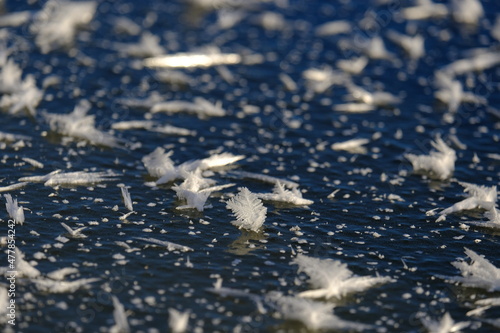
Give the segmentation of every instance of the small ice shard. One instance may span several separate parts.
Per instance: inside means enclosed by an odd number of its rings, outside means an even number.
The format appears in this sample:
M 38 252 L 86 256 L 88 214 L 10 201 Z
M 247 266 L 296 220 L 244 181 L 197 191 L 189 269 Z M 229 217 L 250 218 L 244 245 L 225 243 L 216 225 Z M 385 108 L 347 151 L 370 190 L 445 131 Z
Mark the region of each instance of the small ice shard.
M 88 24 L 93 19 L 97 6 L 97 1 L 78 1 L 48 0 L 43 7 L 35 16 L 35 20 L 30 27 L 30 31 L 36 35 L 35 40 L 36 45 L 41 49 L 42 53 L 46 53 L 64 47 L 68 47 L 73 43 L 78 27 Z
M 19 181 L 28 182 L 44 182 L 44 185 L 53 187 L 61 185 L 77 186 L 80 185 L 87 185 L 113 180 L 116 175 L 112 173 L 100 172 L 83 172 L 85 171 L 68 172 L 64 173 L 60 170 L 56 170 L 44 176 L 35 176 L 23 177 L 19 179 Z
M 234 155 L 230 153 L 222 153 L 218 154 L 215 154 L 207 158 L 202 159 L 199 164 L 198 168 L 204 170 L 214 168 L 221 167 L 235 163 L 245 158 L 245 155 Z
M 119 16 L 112 19 L 113 28 L 114 32 L 118 33 L 119 34 L 123 34 L 133 36 L 139 35 L 141 31 L 141 26 L 139 25 L 129 18 L 125 16 Z
M 181 333 L 186 331 L 187 330 L 190 312 L 188 311 L 182 312 L 177 310 L 173 308 L 169 308 L 168 310 L 169 314 L 169 318 L 168 322 L 170 330 L 170 332 L 175 333 Z
M 469 196 L 465 199 L 443 210 L 438 214 L 442 215 L 446 215 L 465 210 L 469 210 L 473 209 L 480 208 L 488 210 L 494 206 L 497 199 L 497 187 L 495 186 L 490 187 L 484 186 L 480 186 L 473 184 L 463 182 L 459 182 L 460 185 L 464 187 L 464 192 L 468 192 Z
M 429 173 L 431 177 L 441 180 L 444 180 L 450 177 L 453 173 L 455 167 L 456 155 L 455 151 L 451 148 L 442 140 L 440 136 L 437 136 L 435 141 L 431 142 L 432 145 L 436 150 L 431 151 L 428 155 L 405 154 L 405 157 L 411 162 L 415 172 L 419 172 L 424 171 Z
M 373 105 L 362 103 L 345 103 L 343 104 L 338 104 L 334 105 L 333 109 L 334 111 L 350 113 L 366 113 L 375 110 L 375 106 Z
M 328 89 L 334 85 L 343 85 L 349 82 L 349 77 L 345 73 L 341 71 L 335 70 L 328 66 L 324 66 L 323 68 L 311 68 L 304 71 L 302 75 L 306 81 L 306 86 L 308 90 L 314 93 L 319 94 L 325 93 Z
M 336 66 L 343 71 L 352 75 L 357 75 L 361 73 L 364 69 L 368 63 L 368 58 L 365 56 L 361 56 L 357 58 L 355 58 L 338 60 L 336 63 Z
M 177 207 L 177 209 L 181 209 L 192 208 L 196 209 L 200 212 L 204 210 L 206 201 L 212 192 L 219 191 L 228 187 L 234 186 L 236 184 L 228 184 L 224 185 L 207 187 L 212 182 L 204 178 L 200 175 L 200 171 L 196 172 L 189 172 L 184 181 L 179 185 L 173 186 L 172 189 L 176 192 L 178 199 L 183 199 L 187 201 L 187 205 Z
M 236 220 L 231 223 L 241 229 L 241 228 L 254 231 L 258 231 L 262 226 L 266 218 L 267 208 L 262 203 L 262 202 L 257 195 L 251 192 L 244 186 L 237 195 L 226 202 L 226 207 L 232 211 L 236 218 Z
M 155 122 L 150 120 L 134 120 L 130 121 L 122 121 L 114 123 L 111 126 L 112 129 L 121 130 L 139 129 L 143 129 L 150 130 L 155 124 Z
M 17 199 L 13 199 L 11 195 L 9 194 L 5 194 L 4 196 L 6 200 L 6 209 L 10 217 L 14 220 L 16 224 L 23 224 L 25 220 L 24 212 L 22 206 L 18 206 L 18 204 Z
M 352 25 L 349 21 L 345 20 L 339 20 L 335 21 L 332 21 L 324 23 L 318 26 L 314 31 L 316 36 L 321 37 L 331 36 L 341 34 L 346 34 L 352 32 Z
M 130 194 L 127 187 L 123 186 L 121 188 L 120 186 L 122 196 L 124 203 L 125 207 L 130 211 L 134 211 L 133 206 L 133 205 Z
M 28 141 L 32 140 L 32 138 L 28 136 L 15 134 L 4 132 L 0 131 L 0 141 L 5 141 L 10 142 L 23 140 Z
M 355 138 L 342 142 L 338 142 L 331 145 L 331 149 L 339 151 L 341 150 L 346 151 L 351 153 L 366 154 L 367 150 L 364 146 L 365 144 L 369 143 L 369 140 L 364 138 Z
M 500 52 L 496 51 L 485 51 L 487 52 L 482 52 L 463 59 L 456 60 L 440 69 L 444 73 L 449 76 L 452 77 L 472 72 L 478 72 L 500 65 Z
M 71 237 L 69 238 L 74 238 L 78 239 L 83 238 L 87 238 L 87 236 L 82 233 L 81 232 L 88 227 L 81 227 L 77 229 L 73 229 L 64 223 L 59 223 L 66 229 L 67 233 L 66 236 Z
M 83 100 L 78 103 L 70 114 L 60 114 L 44 113 L 43 116 L 49 125 L 51 130 L 66 136 L 72 137 L 90 142 L 91 144 L 112 147 L 120 147 L 118 139 L 107 133 L 99 130 L 95 128 L 95 115 L 87 115 L 87 113 L 91 107 L 90 102 Z
M 455 22 L 459 24 L 478 25 L 479 21 L 484 15 L 484 10 L 480 1 L 476 0 L 452 0 L 450 4 L 450 9 L 452 17 Z
M 285 189 L 284 185 L 278 181 L 275 186 L 272 193 L 255 193 L 259 198 L 263 200 L 284 202 L 289 203 L 296 205 L 310 205 L 314 203 L 314 201 L 302 198 L 302 194 L 298 188 L 294 188 L 290 190 Z
M 394 60 L 396 59 L 395 55 L 387 50 L 384 43 L 383 39 L 379 36 L 375 36 L 367 43 L 366 47 L 363 48 L 363 52 L 368 58 L 376 60 Z
M 496 267 L 488 260 L 484 257 L 465 247 L 465 254 L 471 259 L 471 263 L 469 264 L 462 260 L 450 263 L 456 268 L 460 270 L 462 276 L 451 277 L 445 276 L 437 276 L 444 279 L 448 282 L 455 282 L 465 287 L 478 288 L 484 289 L 490 292 L 500 291 L 500 269 Z
M 299 321 L 309 329 L 314 330 L 335 330 L 364 331 L 374 328 L 371 326 L 343 320 L 332 313 L 335 305 L 331 303 L 326 303 L 314 301 L 298 297 L 289 296 L 285 296 L 279 293 L 274 292 L 268 294 L 265 299 L 267 303 L 279 313 L 284 319 L 288 320 Z
M 226 115 L 226 111 L 222 108 L 222 103 L 219 101 L 214 104 L 207 100 L 201 97 L 196 97 L 193 102 L 177 100 L 172 101 L 160 102 L 152 106 L 150 110 L 153 113 L 165 112 L 166 113 L 178 113 L 183 112 L 187 113 L 194 114 L 200 117 L 220 117 Z
M 271 31 L 280 31 L 285 29 L 288 25 L 283 15 L 280 13 L 269 11 L 263 11 L 262 13 L 254 17 L 253 21 L 260 26 L 266 30 Z
M 120 53 L 129 56 L 140 58 L 144 58 L 158 56 L 166 53 L 165 49 L 160 45 L 160 38 L 156 36 L 149 32 L 144 32 L 141 37 L 139 42 L 135 44 L 131 44 L 117 43 L 114 44 L 114 49 Z
M 109 330 L 110 333 L 127 333 L 132 332 L 128 323 L 128 317 L 126 313 L 123 305 L 116 296 L 112 295 L 112 300 L 114 309 L 113 312 L 113 316 L 115 323 Z
M 3 13 L 3 11 L 0 17 L 0 27 L 17 27 L 22 25 L 29 21 L 32 17 L 32 12 L 30 11 L 16 11 L 18 12 L 7 13 Z
M 298 272 L 304 272 L 310 277 L 309 281 L 312 286 L 319 289 L 310 290 L 299 293 L 297 296 L 309 298 L 341 298 L 353 293 L 365 291 L 373 286 L 395 281 L 389 277 L 384 277 L 354 276 L 352 272 L 348 269 L 347 265 L 335 260 L 327 259 L 323 260 L 299 254 L 291 263 L 299 265 Z
M 23 157 L 22 160 L 30 164 L 34 167 L 43 169 L 44 167 L 43 163 L 40 162 L 34 159 L 26 157 Z
M 3 192 L 8 192 L 19 189 L 24 187 L 29 183 L 27 182 L 19 182 L 21 183 L 17 183 L 6 186 L 0 187 L 0 193 Z
M 172 242 L 159 240 L 154 238 L 147 238 L 137 237 L 136 239 L 142 240 L 150 243 L 164 247 L 169 251 L 178 251 L 176 250 L 183 252 L 194 251 L 194 249 L 190 247 L 178 244 Z
M 349 84 L 348 89 L 350 93 L 350 97 L 355 100 L 369 105 L 380 106 L 386 107 L 387 106 L 393 106 L 402 102 L 400 98 L 390 93 L 381 91 L 370 92 L 360 87 L 353 84 Z
M 70 281 L 62 281 L 39 277 L 31 280 L 35 285 L 39 291 L 44 292 L 51 294 L 66 293 L 73 293 L 80 289 L 84 289 L 89 288 L 90 284 L 100 280 L 99 278 L 89 278 L 81 279 Z
M 246 178 L 261 181 L 267 183 L 275 184 L 280 183 L 291 189 L 299 187 L 299 184 L 295 182 L 288 180 L 275 177 L 263 174 L 241 171 L 231 171 L 230 175 L 235 176 L 239 178 Z
M 427 317 L 421 318 L 421 322 L 429 333 L 450 333 L 459 332 L 470 325 L 470 322 L 455 322 L 447 311 L 441 319 L 437 321 Z
M 53 280 L 63 280 L 66 276 L 70 274 L 74 274 L 78 273 L 78 269 L 74 267 L 66 267 L 51 272 L 47 274 L 47 277 Z
M 410 59 L 417 60 L 421 58 L 425 55 L 425 50 L 424 39 L 421 35 L 411 36 L 404 35 L 392 30 L 390 30 L 387 35 L 388 38 L 404 50 Z
M 234 65 L 239 64 L 250 65 L 262 63 L 264 58 L 260 55 L 254 54 L 241 55 L 236 53 L 222 53 L 217 47 L 208 47 L 200 51 L 181 53 L 166 55 L 161 55 L 154 57 L 148 58 L 144 60 L 144 66 L 154 68 L 180 68 L 203 67 L 209 67 L 221 65 Z
M 401 12 L 403 17 L 408 20 L 423 20 L 431 18 L 435 18 L 447 16 L 449 12 L 448 8 L 445 4 L 437 3 L 432 2 L 432 0 L 417 0 L 415 6 L 403 8 Z
M 296 91 L 298 90 L 298 86 L 297 84 L 288 74 L 284 73 L 280 73 L 279 76 L 280 81 L 282 82 L 284 86 L 287 91 Z

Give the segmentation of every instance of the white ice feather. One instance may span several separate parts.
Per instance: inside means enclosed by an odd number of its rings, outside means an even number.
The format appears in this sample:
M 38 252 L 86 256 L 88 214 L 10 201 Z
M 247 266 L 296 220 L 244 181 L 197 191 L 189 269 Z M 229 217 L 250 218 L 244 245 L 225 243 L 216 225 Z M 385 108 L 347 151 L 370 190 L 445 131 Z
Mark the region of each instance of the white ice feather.
M 194 102 L 183 101 L 179 100 L 160 102 L 152 106 L 150 110 L 153 113 L 165 112 L 170 114 L 183 112 L 197 115 L 200 117 L 214 117 L 214 116 L 218 117 L 226 115 L 226 111 L 222 107 L 220 101 L 214 104 L 205 99 L 201 97 L 194 98 Z
M 73 293 L 80 289 L 84 289 L 88 288 L 91 283 L 101 280 L 98 278 L 90 278 L 82 279 L 71 281 L 57 281 L 45 278 L 37 278 L 32 280 L 35 285 L 40 291 L 52 294 L 63 293 Z
M 429 333 L 448 333 L 459 332 L 460 330 L 469 326 L 470 322 L 454 322 L 454 321 L 448 312 L 439 320 L 437 321 L 431 319 L 427 317 L 421 318 L 421 322 Z
M 66 235 L 72 238 L 87 238 L 87 236 L 82 233 L 81 232 L 88 227 L 81 227 L 77 229 L 73 229 L 64 223 L 60 223 L 66 230 L 68 232 Z
M 112 333 L 128 333 L 131 331 L 128 322 L 128 317 L 126 313 L 123 305 L 116 296 L 112 295 L 112 300 L 114 308 L 113 312 L 113 316 L 115 323 L 115 325 L 111 327 L 109 332 Z
M 85 172 L 81 171 L 73 172 L 62 173 L 61 170 L 56 170 L 46 175 L 40 176 L 35 176 L 23 177 L 19 179 L 19 181 L 26 182 L 44 182 L 44 185 L 53 187 L 61 185 L 69 185 L 73 186 L 84 185 L 88 185 L 105 181 L 113 180 L 116 175 L 112 173 L 98 172 Z
M 299 254 L 291 263 L 299 265 L 298 271 L 306 273 L 310 277 L 309 281 L 311 285 L 317 289 L 301 292 L 298 296 L 310 298 L 340 298 L 352 293 L 364 291 L 376 285 L 395 281 L 388 277 L 364 277 L 354 276 L 352 272 L 347 268 L 347 265 L 337 261 L 328 259 L 324 260 L 305 256 Z
M 170 332 L 175 333 L 181 333 L 186 331 L 187 329 L 189 318 L 190 312 L 188 311 L 182 312 L 177 310 L 173 308 L 169 308 L 168 310 L 169 314 L 169 318 L 168 322 L 169 324 Z
M 466 248 L 465 253 L 471 260 L 470 264 L 462 260 L 450 263 L 455 267 L 460 270 L 462 276 L 452 277 L 438 276 L 450 282 L 455 282 L 467 287 L 480 288 L 491 292 L 500 291 L 500 269 L 496 267 L 488 260 L 484 257 L 471 250 Z
M 150 243 L 164 247 L 169 251 L 176 251 L 178 250 L 182 252 L 194 251 L 194 249 L 190 247 L 178 244 L 172 242 L 159 240 L 154 238 L 147 238 L 137 237 L 136 239 L 142 240 Z
M 278 181 L 275 186 L 272 193 L 255 193 L 261 200 L 277 201 L 289 203 L 295 205 L 310 205 L 314 203 L 314 201 L 307 199 L 303 198 L 302 194 L 298 188 L 294 188 L 290 190 L 286 189 L 283 184 Z
M 431 177 L 441 180 L 444 180 L 451 176 L 455 168 L 456 154 L 454 150 L 448 146 L 446 144 L 438 135 L 435 141 L 431 143 L 436 150 L 431 151 L 428 155 L 424 155 L 406 154 L 405 157 L 411 162 L 415 172 L 419 172 L 424 171 L 429 173 Z
M 497 199 L 497 186 L 488 187 L 483 185 L 480 186 L 473 184 L 462 182 L 459 183 L 464 187 L 464 191 L 469 193 L 469 197 L 441 211 L 439 215 L 446 215 L 465 210 L 475 209 L 479 208 L 488 210 L 494 208 L 495 203 Z
M 18 204 L 17 199 L 12 199 L 12 196 L 9 194 L 5 194 L 4 196 L 6 200 L 6 208 L 9 215 L 16 223 L 17 224 L 23 224 L 25 220 L 24 212 L 22 206 L 18 206 Z
M 299 184 L 295 182 L 288 180 L 275 177 L 263 174 L 241 171 L 233 171 L 229 175 L 234 176 L 240 178 L 246 178 L 261 181 L 267 183 L 275 184 L 280 183 L 291 189 L 296 188 L 300 185 Z
M 266 218 L 267 208 L 262 203 L 262 202 L 257 195 L 251 192 L 244 186 L 235 197 L 227 201 L 226 207 L 231 210 L 237 219 L 231 223 L 239 228 L 241 228 L 256 231 L 262 226 Z
M 133 210 L 133 205 L 130 194 L 128 190 L 125 186 L 121 186 L 123 187 L 120 187 L 122 196 L 124 203 L 125 207 L 130 211 L 132 212 Z
M 74 274 L 78 273 L 78 269 L 74 267 L 66 267 L 51 272 L 47 274 L 47 277 L 53 280 L 63 280 L 66 276 L 70 274 Z
M 58 114 L 44 113 L 43 116 L 50 127 L 52 131 L 59 133 L 63 135 L 87 141 L 92 144 L 110 147 L 119 147 L 120 145 L 118 139 L 107 133 L 95 128 L 95 115 L 87 115 L 87 113 L 91 107 L 90 103 L 83 99 L 74 109 L 70 114 Z
M 363 146 L 370 142 L 368 141 L 370 140 L 363 138 L 355 138 L 342 142 L 338 142 L 331 145 L 331 149 L 339 151 L 340 150 L 346 151 L 351 153 L 355 153 L 364 154 L 367 152 L 367 149 Z
M 34 21 L 30 27 L 31 32 L 36 34 L 35 42 L 44 54 L 53 50 L 68 46 L 73 43 L 76 33 L 78 27 L 88 24 L 92 19 L 96 10 L 97 2 L 93 1 L 76 1 L 50 0 L 45 3 L 43 8 L 37 13 Z
M 273 292 L 266 295 L 266 303 L 275 309 L 284 319 L 298 321 L 302 322 L 308 329 L 315 330 L 338 330 L 361 331 L 372 329 L 372 326 L 362 324 L 343 320 L 333 314 L 334 305 L 331 303 L 326 303 L 314 301 L 298 297 L 288 296 L 284 296 L 279 293 Z

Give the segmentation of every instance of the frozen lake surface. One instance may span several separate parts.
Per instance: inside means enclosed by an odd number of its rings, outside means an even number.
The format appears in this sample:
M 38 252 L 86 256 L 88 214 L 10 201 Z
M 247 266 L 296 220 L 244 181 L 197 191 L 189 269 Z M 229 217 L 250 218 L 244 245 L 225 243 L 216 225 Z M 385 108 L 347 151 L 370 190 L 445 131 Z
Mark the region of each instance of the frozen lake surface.
M 496 1 L 457 0 L 440 2 L 384 0 L 374 1 L 242 0 L 105 1 L 81 2 L 35 1 L 5 1 L 0 23 L 0 188 L 2 192 L 1 243 L 6 251 L 8 219 L 16 219 L 16 332 L 287 332 L 332 331 L 393 332 L 450 332 L 458 326 L 464 331 L 487 332 L 500 329 L 500 219 L 496 205 L 500 175 L 500 4 Z M 9 332 L 5 310 L 8 300 L 6 282 L 0 288 L 0 324 Z M 4 275 L 8 264 L 6 252 L 0 265 Z

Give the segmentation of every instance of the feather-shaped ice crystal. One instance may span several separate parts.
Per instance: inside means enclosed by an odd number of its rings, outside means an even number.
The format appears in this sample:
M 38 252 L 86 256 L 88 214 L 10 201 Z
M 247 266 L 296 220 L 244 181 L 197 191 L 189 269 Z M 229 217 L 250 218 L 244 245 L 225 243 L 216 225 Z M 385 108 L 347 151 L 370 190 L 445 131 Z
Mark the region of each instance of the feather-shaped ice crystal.
M 83 99 L 74 109 L 70 114 L 56 114 L 46 113 L 43 115 L 52 130 L 63 135 L 85 140 L 92 144 L 110 147 L 118 147 L 119 145 L 118 140 L 111 135 L 95 128 L 95 115 L 87 115 L 87 113 L 91 107 L 90 103 Z
M 34 21 L 30 27 L 31 31 L 36 34 L 35 42 L 44 54 L 53 50 L 69 46 L 73 41 L 78 27 L 88 24 L 92 19 L 96 10 L 97 2 L 93 1 L 76 1 L 50 0 L 45 3 L 44 8 L 37 13 Z
M 418 172 L 425 171 L 429 173 L 431 177 L 441 180 L 444 180 L 451 176 L 455 168 L 456 154 L 454 149 L 450 148 L 438 135 L 435 140 L 431 144 L 436 150 L 431 151 L 428 155 L 424 155 L 406 154 L 405 156 L 412 164 L 414 171 Z
M 349 294 L 366 290 L 376 285 L 395 281 L 389 277 L 372 277 L 366 276 L 362 277 L 353 275 L 352 271 L 348 269 L 347 265 L 339 261 L 327 259 L 323 260 L 302 255 L 299 254 L 291 263 L 299 266 L 298 271 L 306 273 L 310 277 L 309 281 L 311 285 L 317 289 L 301 292 L 298 296 L 310 298 L 341 298 Z
M 265 299 L 267 304 L 274 308 L 284 319 L 300 321 L 308 328 L 314 330 L 340 330 L 361 331 L 373 328 L 371 326 L 343 320 L 332 313 L 334 308 L 334 304 L 314 301 L 298 297 L 288 296 L 284 296 L 279 293 L 272 292 L 268 294 Z
M 484 257 L 469 249 L 465 248 L 465 253 L 471 260 L 470 264 L 462 260 L 460 260 L 450 263 L 455 267 L 460 270 L 462 276 L 450 277 L 439 276 L 450 282 L 456 282 L 466 287 L 481 288 L 491 292 L 500 291 L 500 269 L 496 267 L 488 260 Z
M 170 332 L 175 333 L 181 333 L 186 331 L 188 324 L 189 317 L 190 313 L 189 311 L 182 312 L 177 310 L 173 308 L 169 308 L 168 310 L 169 314 L 169 318 L 168 322 L 169 324 Z
M 114 333 L 128 333 L 131 331 L 129 326 L 127 317 L 128 317 L 125 311 L 125 309 L 123 305 L 116 296 L 113 295 L 112 298 L 114 308 L 113 315 L 115 323 L 115 325 L 111 327 L 109 332 Z
M 13 199 L 11 195 L 9 194 L 5 194 L 4 196 L 6 200 L 6 208 L 9 215 L 15 222 L 22 225 L 24 223 L 25 219 L 23 208 L 22 206 L 18 206 L 18 204 L 17 199 Z
M 431 318 L 425 317 L 420 320 L 425 327 L 428 333 L 446 333 L 459 332 L 460 330 L 469 326 L 470 322 L 454 322 L 454 321 L 448 312 L 439 320 L 432 320 Z
M 46 278 L 37 278 L 32 280 L 37 288 L 42 292 L 53 293 L 72 293 L 80 289 L 85 289 L 89 287 L 91 283 L 101 280 L 98 278 L 86 278 L 77 280 L 69 281 L 56 281 Z
M 225 206 L 232 211 L 236 218 L 236 220 L 231 222 L 234 225 L 240 228 L 256 231 L 262 226 L 266 218 L 267 208 L 262 203 L 262 202 L 257 195 L 251 192 L 244 186 L 235 197 L 228 200 Z
M 299 189 L 295 187 L 290 190 L 286 189 L 283 184 L 278 181 L 275 186 L 272 193 L 257 193 L 258 197 L 263 200 L 276 201 L 290 203 L 294 205 L 310 205 L 314 203 L 314 201 L 307 199 L 303 198 L 301 193 Z
M 464 192 L 468 192 L 469 196 L 465 199 L 447 208 L 440 212 L 440 215 L 446 215 L 465 210 L 469 210 L 473 209 L 480 208 L 488 210 L 494 207 L 495 203 L 497 199 L 497 187 L 495 186 L 490 187 L 484 186 L 480 186 L 473 184 L 462 182 L 459 183 L 464 187 Z

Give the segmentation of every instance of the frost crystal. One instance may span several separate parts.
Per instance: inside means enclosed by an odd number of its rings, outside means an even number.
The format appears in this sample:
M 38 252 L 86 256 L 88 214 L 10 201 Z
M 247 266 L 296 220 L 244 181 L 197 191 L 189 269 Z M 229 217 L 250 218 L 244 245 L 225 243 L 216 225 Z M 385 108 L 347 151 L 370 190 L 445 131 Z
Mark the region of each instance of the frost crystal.
M 111 135 L 95 128 L 95 115 L 87 115 L 87 113 L 91 107 L 90 103 L 83 99 L 79 104 L 75 106 L 74 111 L 68 114 L 56 114 L 46 113 L 43 115 L 52 130 L 63 135 L 85 140 L 95 145 L 100 145 L 110 147 L 118 147 L 119 145 L 117 139 Z
M 173 333 L 181 333 L 186 331 L 188 323 L 190 313 L 189 311 L 183 312 L 177 310 L 173 308 L 169 308 L 168 310 L 169 314 L 169 319 L 168 324 L 169 322 L 170 331 Z
M 364 291 L 376 285 L 394 281 L 388 277 L 365 277 L 353 276 L 353 274 L 347 267 L 347 265 L 335 260 L 328 259 L 324 260 L 305 256 L 299 254 L 291 263 L 299 265 L 298 273 L 305 272 L 310 278 L 310 284 L 318 289 L 301 292 L 298 296 L 310 298 L 340 298 L 352 293 Z
M 231 223 L 239 228 L 241 228 L 256 231 L 262 226 L 266 218 L 267 208 L 263 206 L 262 202 L 257 195 L 251 192 L 244 186 L 236 196 L 227 201 L 226 207 L 231 210 L 237 219 Z
M 18 205 L 17 199 L 12 199 L 12 196 L 9 194 L 5 194 L 6 204 L 6 208 L 9 215 L 15 222 L 22 225 L 24 223 L 25 219 L 24 214 L 23 207 Z
M 488 187 L 484 186 L 480 186 L 473 184 L 462 182 L 460 183 L 464 188 L 464 192 L 469 192 L 469 197 L 447 208 L 440 212 L 440 215 L 446 215 L 465 210 L 469 210 L 479 208 L 486 209 L 488 210 L 494 208 L 495 203 L 497 198 L 497 186 Z
M 471 259 L 471 263 L 469 264 L 462 260 L 452 262 L 452 265 L 461 271 L 462 276 L 454 277 L 441 277 L 450 282 L 456 282 L 466 287 L 481 288 L 491 292 L 500 291 L 500 269 L 494 266 L 489 260 L 469 249 L 465 248 L 466 255 Z
M 97 2 L 91 1 L 82 1 L 78 2 L 58 0 L 48 0 L 45 5 L 44 8 L 37 13 L 34 21 L 30 28 L 31 31 L 36 34 L 35 42 L 44 54 L 53 50 L 69 46 L 73 41 L 78 27 L 89 23 L 92 19 L 96 10 Z
M 314 203 L 314 201 L 303 198 L 301 193 L 299 189 L 295 188 L 289 190 L 285 189 L 284 185 L 278 181 L 275 186 L 272 193 L 260 193 L 256 194 L 261 200 L 277 201 L 289 203 L 296 205 L 310 205 Z
M 467 322 L 461 322 L 455 323 L 449 313 L 447 312 L 438 322 L 429 318 L 421 318 L 422 323 L 425 327 L 429 333 L 445 333 L 458 332 L 462 329 L 467 327 L 471 323 Z
M 438 135 L 435 141 L 430 144 L 437 150 L 431 151 L 429 155 L 422 155 L 406 154 L 405 156 L 412 164 L 414 171 L 418 172 L 421 171 L 425 171 L 429 173 L 431 177 L 441 180 L 444 180 L 451 176 L 455 168 L 456 154 L 454 150 L 448 146 L 446 144 Z
M 366 325 L 343 320 L 336 316 L 332 313 L 334 305 L 330 303 L 324 303 L 301 298 L 300 297 L 284 296 L 278 293 L 271 293 L 266 296 L 266 302 L 272 306 L 284 319 L 300 321 L 308 328 L 314 330 L 321 330 L 326 329 L 360 331 L 366 330 L 373 327 Z

